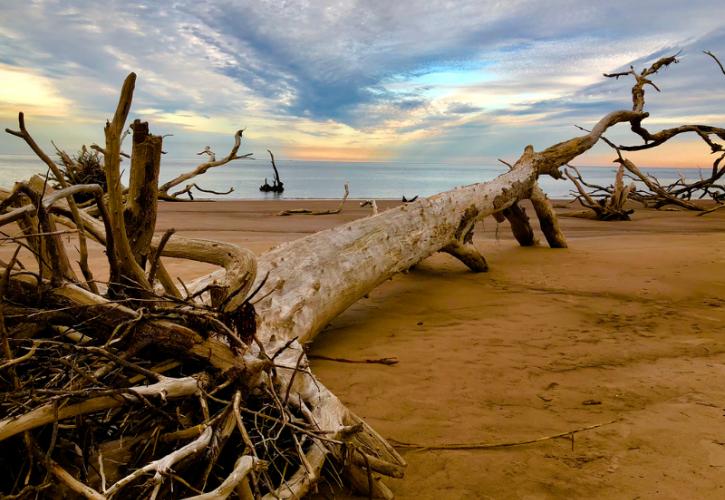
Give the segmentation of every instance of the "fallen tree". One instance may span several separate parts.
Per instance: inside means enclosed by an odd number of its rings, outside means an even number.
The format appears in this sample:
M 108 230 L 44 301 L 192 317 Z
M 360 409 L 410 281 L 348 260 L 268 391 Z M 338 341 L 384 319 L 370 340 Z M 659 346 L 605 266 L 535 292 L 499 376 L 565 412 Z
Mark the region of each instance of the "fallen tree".
M 559 168 L 592 147 L 609 128 L 619 123 L 639 124 L 648 115 L 640 109 L 616 111 L 602 118 L 590 132 L 537 152 L 529 145 L 508 172 L 489 182 L 467 186 L 412 202 L 281 246 L 257 258 L 250 252 L 228 244 L 183 238 L 170 232 L 155 237 L 156 203 L 169 186 L 157 187 L 161 140 L 140 123 L 131 158 L 131 181 L 127 194 L 120 186 L 120 143 L 136 80 L 133 74 L 125 81 L 114 118 L 106 126 L 105 160 L 107 201 L 98 185 L 65 186 L 55 192 L 39 177 L 1 195 L 0 225 L 17 224 L 22 234 L 10 238 L 19 245 L 9 261 L 0 263 L 0 331 L 2 343 L 0 418 L 0 460 L 6 473 L 0 484 L 4 495 L 61 495 L 63 487 L 87 498 L 176 496 L 298 498 L 324 480 L 337 484 L 344 478 L 355 490 L 389 499 L 392 495 L 380 477 L 403 477 L 405 462 L 395 449 L 351 411 L 311 373 L 303 347 L 340 313 L 386 279 L 440 250 L 458 258 L 474 272 L 487 271 L 488 263 L 471 242 L 475 223 L 488 215 L 508 220 L 520 245 L 535 245 L 534 232 L 520 202 L 531 200 L 544 237 L 552 248 L 567 247 L 552 207 L 536 183 L 540 174 L 561 178 Z M 64 224 L 80 238 L 90 237 L 105 246 L 110 272 L 104 284 L 84 272 L 84 279 L 76 277 L 56 222 Z M 204 261 L 224 268 L 178 288 L 163 265 L 163 256 Z M 101 221 L 74 206 L 73 195 L 81 191 L 94 198 Z M 21 136 L 45 162 L 47 157 L 27 133 L 21 113 Z M 36 261 L 36 267 L 19 262 L 20 247 Z M 651 66 L 658 69 L 675 61 L 667 57 Z

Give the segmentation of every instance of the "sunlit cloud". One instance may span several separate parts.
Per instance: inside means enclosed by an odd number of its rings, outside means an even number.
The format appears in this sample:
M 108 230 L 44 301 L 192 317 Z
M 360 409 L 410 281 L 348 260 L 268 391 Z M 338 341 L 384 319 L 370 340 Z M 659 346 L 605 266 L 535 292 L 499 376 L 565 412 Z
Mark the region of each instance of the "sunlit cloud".
M 23 109 L 37 115 L 47 117 L 58 117 L 67 115 L 70 110 L 70 101 L 60 95 L 52 81 L 48 78 L 29 69 L 0 64 L 0 112 L 0 116 L 16 116 L 19 109 Z

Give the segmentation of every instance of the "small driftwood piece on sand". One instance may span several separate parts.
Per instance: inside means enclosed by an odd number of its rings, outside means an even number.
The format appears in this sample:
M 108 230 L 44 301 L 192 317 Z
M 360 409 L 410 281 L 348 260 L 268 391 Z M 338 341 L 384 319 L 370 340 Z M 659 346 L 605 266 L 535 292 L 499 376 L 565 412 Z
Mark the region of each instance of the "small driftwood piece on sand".
M 551 435 L 526 440 L 491 443 L 476 442 L 466 443 L 432 444 L 425 444 L 409 443 L 391 439 L 388 440 L 398 449 L 411 449 L 419 451 L 441 451 L 464 450 L 485 450 L 498 449 L 529 445 L 561 438 L 570 440 L 573 446 L 575 434 L 595 429 L 615 423 L 620 419 L 616 419 L 610 421 L 591 425 Z
M 391 366 L 399 363 L 398 358 L 391 357 L 368 359 L 354 359 L 335 357 L 330 357 L 322 355 L 308 354 L 308 359 L 325 360 L 334 362 L 354 364 L 379 364 Z
M 344 194 L 342 199 L 340 203 L 336 209 L 327 210 L 321 211 L 317 211 L 306 209 L 296 209 L 284 210 L 278 213 L 277 216 L 304 215 L 330 215 L 339 214 L 342 210 L 345 203 L 349 195 L 349 186 L 347 182 L 344 185 Z

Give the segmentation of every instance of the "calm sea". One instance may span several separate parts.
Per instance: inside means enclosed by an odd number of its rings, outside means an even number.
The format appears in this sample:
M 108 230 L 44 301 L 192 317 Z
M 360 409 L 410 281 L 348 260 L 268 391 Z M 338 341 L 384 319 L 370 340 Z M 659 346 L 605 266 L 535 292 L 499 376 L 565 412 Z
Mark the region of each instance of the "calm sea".
M 260 192 L 259 187 L 266 178 L 273 179 L 273 172 L 268 160 L 240 160 L 211 170 L 194 180 L 203 188 L 221 191 L 233 187 L 235 191 L 225 198 L 250 199 L 341 198 L 343 190 L 343 183 L 349 182 L 351 198 L 386 198 L 399 199 L 404 195 L 409 198 L 416 195 L 427 196 L 459 186 L 489 180 L 506 171 L 506 167 L 497 165 L 482 166 L 470 164 L 440 163 L 370 162 L 332 162 L 285 160 L 278 160 L 277 165 L 286 189 L 282 195 Z M 45 173 L 44 165 L 32 155 L 0 155 L 0 186 L 9 188 L 15 181 L 25 179 L 35 173 Z M 163 158 L 161 174 L 162 181 L 170 179 L 195 167 L 199 160 L 179 160 Z M 615 169 L 610 167 L 581 167 L 580 171 L 586 180 L 594 184 L 609 185 L 614 181 Z M 567 180 L 555 180 L 543 175 L 539 183 L 549 196 L 559 198 L 571 197 L 572 184 Z M 650 170 L 662 183 L 676 180 L 680 173 L 692 179 L 699 175 L 698 170 L 659 168 Z M 199 197 L 216 197 L 202 193 Z

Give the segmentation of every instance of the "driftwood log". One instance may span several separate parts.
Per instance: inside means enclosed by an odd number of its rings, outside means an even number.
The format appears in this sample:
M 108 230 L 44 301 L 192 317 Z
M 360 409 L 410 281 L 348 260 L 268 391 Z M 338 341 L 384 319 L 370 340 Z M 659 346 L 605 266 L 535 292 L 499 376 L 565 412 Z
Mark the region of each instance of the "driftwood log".
M 647 115 L 640 106 L 607 114 L 587 133 L 537 152 L 529 145 L 508 172 L 491 181 L 460 188 L 416 201 L 282 245 L 258 257 L 233 245 L 182 238 L 170 231 L 162 236 L 152 235 L 157 201 L 172 185 L 148 186 L 158 176 L 160 142 L 142 122 L 135 122 L 130 185 L 126 198 L 120 186 L 120 144 L 136 78 L 131 73 L 124 84 L 114 119 L 106 124 L 105 165 L 108 194 L 96 185 L 66 186 L 55 192 L 40 177 L 19 185 L 11 192 L 0 193 L 0 226 L 18 226 L 17 248 L 9 262 L 0 262 L 0 384 L 0 464 L 5 472 L 0 485 L 3 495 L 60 497 L 72 492 L 87 498 L 157 497 L 238 498 L 299 498 L 324 481 L 336 485 L 344 480 L 356 490 L 376 497 L 393 497 L 381 477 L 403 477 L 406 463 L 390 444 L 354 414 L 311 373 L 303 347 L 341 312 L 395 273 L 406 270 L 435 252 L 447 252 L 478 273 L 489 266 L 471 241 L 475 223 L 489 215 L 510 221 L 516 239 L 523 245 L 535 244 L 534 232 L 519 202 L 530 198 L 547 243 L 554 248 L 567 247 L 554 211 L 536 181 L 541 174 L 562 178 L 559 168 L 592 147 L 610 127 L 623 122 L 639 130 Z M 105 246 L 110 268 L 109 280 L 76 276 L 56 222 Z M 163 256 L 194 259 L 219 265 L 222 269 L 179 288 L 163 266 Z M 74 206 L 73 195 L 82 191 L 96 200 L 101 221 Z M 27 132 L 21 113 L 19 134 L 45 162 L 44 154 Z M 643 100 L 643 83 L 638 79 L 633 92 L 635 103 Z M 35 265 L 21 263 L 20 247 L 36 261 Z M 648 75 L 676 60 L 663 57 Z
M 290 209 L 281 211 L 276 215 L 280 216 L 301 215 L 332 215 L 339 214 L 342 210 L 345 203 L 349 195 L 349 184 L 345 181 L 344 188 L 344 193 L 339 205 L 336 209 L 332 209 L 320 211 L 318 211 L 302 208 L 294 209 Z

